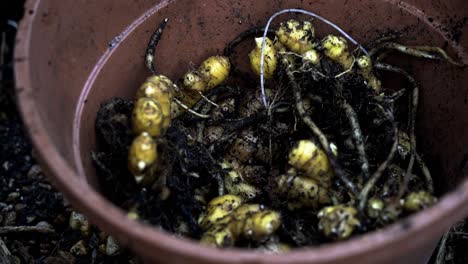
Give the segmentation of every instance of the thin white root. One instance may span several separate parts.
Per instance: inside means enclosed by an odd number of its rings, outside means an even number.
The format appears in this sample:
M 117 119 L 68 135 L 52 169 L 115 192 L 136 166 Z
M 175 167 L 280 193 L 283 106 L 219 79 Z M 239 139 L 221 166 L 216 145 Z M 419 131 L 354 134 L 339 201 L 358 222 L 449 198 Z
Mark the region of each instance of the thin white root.
M 219 105 L 214 102 L 204 95 L 203 94 L 202 92 L 199 92 L 200 96 L 206 101 L 210 104 L 214 106 L 215 108 L 219 108 Z
M 173 98 L 173 99 L 177 104 L 190 113 L 200 118 L 207 119 L 211 117 L 209 115 L 201 114 L 191 109 L 176 98 Z

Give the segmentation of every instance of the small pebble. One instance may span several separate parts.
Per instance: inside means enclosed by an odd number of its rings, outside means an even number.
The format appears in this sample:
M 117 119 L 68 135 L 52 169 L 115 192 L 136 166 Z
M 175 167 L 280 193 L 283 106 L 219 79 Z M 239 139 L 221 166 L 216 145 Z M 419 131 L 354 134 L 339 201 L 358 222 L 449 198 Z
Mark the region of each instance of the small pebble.
M 108 256 L 112 256 L 116 255 L 119 251 L 120 250 L 120 246 L 119 246 L 117 241 L 111 236 L 108 236 L 106 243 L 106 249 L 105 251 Z
M 52 190 L 52 186 L 50 184 L 38 183 L 38 187 L 39 185 L 40 187 L 49 191 Z
M 79 213 L 73 211 L 70 215 L 69 221 L 69 225 L 71 229 L 76 230 L 80 229 L 80 228 L 82 224 L 85 220 L 83 215 Z
M 38 223 L 37 222 L 36 227 L 38 227 L 46 229 L 53 229 L 53 226 L 47 222 L 46 221 L 42 221 Z
M 21 264 L 21 260 L 18 258 L 20 257 L 14 256 L 13 255 L 12 264 Z
M 88 251 L 86 243 L 83 241 L 85 240 L 81 240 L 79 241 L 71 247 L 70 252 L 71 253 L 77 256 L 83 256 L 88 254 Z
M 100 244 L 98 248 L 99 252 L 103 254 L 106 254 L 106 248 L 105 244 Z
M 8 187 L 11 188 L 12 188 L 15 181 L 14 178 L 10 178 L 8 183 Z
M 33 189 L 33 187 L 31 186 L 23 186 L 22 188 L 21 186 L 21 191 L 24 193 L 28 193 L 32 191 Z
M 64 207 L 68 207 L 71 206 L 71 205 L 68 200 L 64 197 L 63 198 L 63 205 Z
M 86 237 L 89 236 L 90 232 L 90 225 L 88 221 L 84 215 L 80 213 L 73 211 L 70 215 L 69 224 L 70 228 L 72 228 L 74 230 L 80 230 L 82 235 Z
M 10 193 L 7 197 L 6 202 L 10 202 L 9 203 L 13 202 L 19 197 L 20 197 L 21 194 L 18 192 L 14 192 Z
M 30 224 L 36 220 L 36 217 L 34 216 L 27 216 L 26 219 L 27 223 Z
M 106 240 L 108 236 L 105 232 L 101 231 L 102 232 L 99 232 L 98 236 L 100 241 L 102 241 Z
M 5 161 L 2 165 L 3 169 L 6 171 L 8 171 L 10 167 L 10 163 L 7 161 Z
M 19 204 L 15 205 L 15 211 L 17 212 L 21 211 L 27 207 L 27 205 L 25 204 Z
M 27 174 L 27 176 L 29 179 L 33 179 L 40 178 L 39 175 L 42 174 L 42 170 L 40 166 L 36 164 L 31 167 Z

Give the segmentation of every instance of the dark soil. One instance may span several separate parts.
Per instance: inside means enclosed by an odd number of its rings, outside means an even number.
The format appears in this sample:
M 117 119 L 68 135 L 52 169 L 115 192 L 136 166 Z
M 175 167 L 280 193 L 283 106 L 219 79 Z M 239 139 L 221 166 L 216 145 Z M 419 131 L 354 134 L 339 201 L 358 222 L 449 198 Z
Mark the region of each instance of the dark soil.
M 102 248 L 106 243 L 107 235 L 93 228 L 88 236 L 83 236 L 80 232 L 70 228 L 69 221 L 70 215 L 73 210 L 63 197 L 47 180 L 40 167 L 35 161 L 34 152 L 23 127 L 15 102 L 12 58 L 16 31 L 15 24 L 22 16 L 24 1 L 2 1 L 0 8 L 2 13 L 0 17 L 0 39 L 2 64 L 0 64 L 0 232 L 0 241 L 4 242 L 11 255 L 4 256 L 5 252 L 0 249 L 0 263 L 118 263 L 140 263 L 133 255 L 122 249 L 112 256 L 108 256 Z M 42 234 L 38 232 L 15 232 L 3 233 L 4 227 L 30 227 L 35 226 L 54 229 L 52 233 Z M 84 240 L 88 253 L 80 256 L 70 253 L 70 249 L 80 240 Z

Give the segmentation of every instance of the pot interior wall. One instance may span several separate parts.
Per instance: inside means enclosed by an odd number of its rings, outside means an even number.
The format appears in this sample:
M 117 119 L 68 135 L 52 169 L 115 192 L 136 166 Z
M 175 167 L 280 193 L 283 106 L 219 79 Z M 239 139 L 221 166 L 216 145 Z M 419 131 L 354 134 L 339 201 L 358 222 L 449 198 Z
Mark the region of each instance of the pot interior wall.
M 63 155 L 92 185 L 96 186 L 95 172 L 90 159 L 90 152 L 96 148 L 94 124 L 96 114 L 102 102 L 113 97 L 132 98 L 137 88 L 149 74 L 143 63 L 147 40 L 160 21 L 167 16 L 170 20 L 156 52 L 156 65 L 160 72 L 175 80 L 191 67 L 191 62 L 196 65 L 208 56 L 222 53 L 225 44 L 239 33 L 253 26 L 264 25 L 273 12 L 286 8 L 299 7 L 316 12 L 337 24 L 363 44 L 367 44 L 388 30 L 404 32 L 401 42 L 408 44 L 436 45 L 446 48 L 451 55 L 462 56 L 466 64 L 468 60 L 464 53 L 468 44 L 468 28 L 465 17 L 468 13 L 462 1 L 406 1 L 424 11 L 409 10 L 408 5 L 389 0 L 337 1 L 270 1 L 267 5 L 260 1 L 161 1 L 152 0 L 120 1 L 104 0 L 81 6 L 60 1 L 48 6 L 42 0 L 32 38 L 31 57 L 32 65 L 38 65 L 31 77 L 32 81 L 38 83 L 37 87 L 49 87 L 48 93 L 37 91 L 38 110 L 43 117 L 44 123 L 56 145 Z M 467 137 L 468 121 L 464 114 L 468 113 L 468 90 L 464 84 L 468 82 L 467 70 L 456 68 L 446 63 L 425 61 L 397 55 L 396 63 L 411 71 L 421 85 L 421 101 L 418 118 L 419 149 L 424 155 L 434 173 L 439 190 L 444 190 L 458 181 L 468 167 Z M 321 36 L 334 31 L 323 23 L 316 21 L 317 35 Z M 293 16 L 285 15 L 278 18 L 277 22 Z M 444 28 L 441 24 L 451 25 Z

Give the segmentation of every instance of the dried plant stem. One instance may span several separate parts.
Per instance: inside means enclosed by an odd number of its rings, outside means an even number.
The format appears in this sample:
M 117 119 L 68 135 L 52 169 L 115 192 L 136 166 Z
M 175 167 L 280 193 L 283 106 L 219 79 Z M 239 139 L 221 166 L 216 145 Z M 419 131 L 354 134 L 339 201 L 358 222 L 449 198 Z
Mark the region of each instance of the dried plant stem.
M 206 125 L 207 124 L 203 121 L 197 123 L 197 141 L 201 143 L 203 142 L 203 136 Z M 205 115 L 213 108 L 211 107 L 215 104 L 214 103 L 213 101 L 213 104 L 209 103 L 208 103 L 201 109 L 200 113 Z M 215 101 L 217 98 L 217 96 L 215 95 L 210 99 L 207 98 L 207 102 L 209 99 L 210 103 L 212 100 Z
M 187 106 L 181 102 L 181 101 L 174 97 L 173 99 L 177 104 L 190 113 L 197 117 L 205 119 L 210 118 L 210 116 L 209 115 L 201 114 L 191 109 Z
M 398 200 L 404 195 L 407 190 L 408 185 L 411 175 L 415 160 L 416 152 L 416 146 L 415 123 L 417 110 L 418 106 L 419 96 L 419 87 L 416 81 L 409 73 L 402 69 L 397 67 L 382 63 L 377 63 L 374 67 L 379 70 L 383 70 L 399 74 L 405 77 L 409 81 L 413 88 L 412 92 L 409 116 L 409 125 L 410 147 L 410 158 L 408 166 L 406 171 L 405 176 L 399 187 Z
M 445 59 L 450 63 L 459 67 L 466 66 L 462 63 L 457 62 L 449 56 L 444 50 L 439 47 L 425 46 L 407 46 L 392 42 L 384 42 L 377 46 L 369 52 L 370 56 L 374 56 L 379 53 L 384 52 L 379 56 L 377 61 L 383 60 L 389 53 L 386 51 L 393 50 L 409 55 L 416 57 L 421 58 L 436 60 Z
M 356 194 L 357 190 L 354 184 L 345 174 L 345 173 L 337 161 L 330 148 L 330 145 L 327 138 L 320 129 L 311 118 L 307 114 L 304 106 L 300 88 L 294 77 L 292 66 L 288 64 L 288 60 L 283 57 L 282 62 L 285 67 L 285 70 L 292 88 L 295 101 L 295 106 L 298 113 L 303 122 L 309 127 L 316 138 L 327 155 L 334 170 L 335 174 L 345 185 L 352 193 Z
M 222 178 L 220 171 L 213 171 L 215 172 L 211 173 L 217 182 L 218 186 L 218 195 L 220 196 L 224 195 L 225 191 L 224 182 L 223 176 Z M 203 146 L 202 148 L 206 153 L 210 160 L 211 160 L 212 164 L 217 164 L 216 160 L 213 157 L 210 152 L 207 148 Z
M 361 169 L 363 176 L 364 180 L 368 180 L 370 176 L 369 173 L 369 163 L 366 152 L 365 148 L 364 141 L 357 114 L 352 107 L 347 101 L 343 99 L 339 104 L 340 106 L 345 112 L 352 130 L 352 136 L 358 151 L 359 156 L 361 164 Z
M 228 57 L 231 56 L 236 46 L 240 44 L 242 42 L 247 39 L 250 39 L 260 34 L 263 34 L 265 27 L 263 26 L 256 26 L 258 27 L 254 27 L 242 32 L 235 38 L 232 41 L 227 44 L 224 50 L 224 56 Z M 274 34 L 275 32 L 273 29 L 269 29 L 267 33 L 270 34 Z
M 419 153 L 416 152 L 416 161 L 418 164 L 424 177 L 425 178 L 427 191 L 431 193 L 434 193 L 434 186 L 432 176 L 430 171 L 422 158 Z
M 155 49 L 161 38 L 165 27 L 168 21 L 168 18 L 165 18 L 160 24 L 156 31 L 155 31 L 151 37 L 147 47 L 145 59 L 145 63 L 147 67 L 151 72 L 154 75 L 158 74 L 154 65 L 154 53 Z
M 377 170 L 373 173 L 372 177 L 368 180 L 361 191 L 359 195 L 359 208 L 362 213 L 366 207 L 368 199 L 369 194 L 372 189 L 379 180 L 383 174 L 386 169 L 393 159 L 397 149 L 398 145 L 398 127 L 394 118 L 393 114 L 390 110 L 384 109 L 381 105 L 377 105 L 378 107 L 386 118 L 392 125 L 393 133 L 393 143 L 388 155 L 385 161 L 381 163 Z
M 439 248 L 437 254 L 435 262 L 435 264 L 444 264 L 445 262 L 446 251 L 446 247 L 447 241 L 451 233 L 450 234 L 450 230 L 444 234 L 440 242 Z
M 0 235 L 2 235 L 14 233 L 20 233 L 29 232 L 46 234 L 55 233 L 54 229 L 49 228 L 45 227 L 35 226 L 2 226 L 4 227 L 0 227 Z
M 221 85 L 221 86 L 214 87 L 214 88 L 210 90 L 205 94 L 204 95 L 205 98 L 207 98 L 212 101 L 214 101 L 217 99 L 212 99 L 216 96 L 218 97 L 223 94 L 226 93 L 236 94 L 237 93 L 236 89 L 233 88 L 228 86 Z M 208 103 L 209 102 L 202 97 L 192 108 L 193 110 L 198 112 L 204 105 Z
M 2 239 L 0 237 L 0 263 L 14 263 L 13 257 L 11 254 L 11 253 L 6 245 Z
M 216 108 L 219 108 L 219 105 L 215 103 L 212 99 L 210 99 L 201 92 L 199 92 L 199 94 L 201 97 L 203 99 Z

